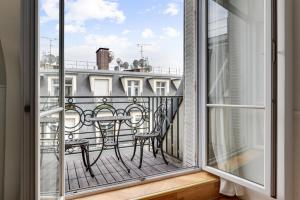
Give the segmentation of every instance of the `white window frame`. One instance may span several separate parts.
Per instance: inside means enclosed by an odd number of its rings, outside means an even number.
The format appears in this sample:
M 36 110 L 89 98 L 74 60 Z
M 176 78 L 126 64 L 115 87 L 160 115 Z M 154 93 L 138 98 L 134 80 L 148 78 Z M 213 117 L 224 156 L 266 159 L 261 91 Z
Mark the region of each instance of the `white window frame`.
M 143 93 L 143 80 L 145 79 L 141 78 L 134 78 L 122 77 L 121 79 L 124 89 L 125 92 L 128 97 L 128 81 L 139 81 L 139 92 L 138 96 L 141 96 Z
M 109 88 L 108 89 L 108 96 L 112 95 L 112 77 L 108 76 L 90 76 L 89 78 L 91 90 L 94 96 L 95 96 L 95 81 L 98 80 L 104 80 L 108 81 Z
M 154 81 L 154 85 L 155 91 L 154 89 L 155 94 L 161 96 L 161 94 L 157 94 L 158 84 L 159 83 L 165 83 L 165 95 L 162 96 L 168 96 L 170 92 L 170 82 L 169 80 L 157 79 L 155 80 Z M 161 86 L 160 88 L 162 88 Z M 161 90 L 160 91 L 161 93 Z
M 48 76 L 48 95 L 53 96 L 54 96 L 54 91 L 52 90 L 53 84 L 52 86 L 52 81 L 56 79 L 59 80 L 59 77 L 57 76 Z M 72 79 L 72 95 L 73 97 L 76 93 L 77 88 L 76 77 L 75 75 L 69 75 L 65 76 L 65 82 L 67 78 L 68 79 Z M 65 86 L 67 86 L 66 83 Z
M 201 9 L 199 16 L 199 43 L 203 44 L 199 50 L 199 56 L 198 61 L 200 66 L 199 77 L 200 81 L 199 90 L 200 100 L 199 105 L 199 124 L 201 136 L 200 141 L 201 147 L 200 158 L 202 169 L 230 181 L 259 192 L 270 196 L 274 196 L 274 181 L 272 178 L 274 167 L 271 165 L 272 163 L 273 154 L 271 146 L 275 144 L 272 140 L 272 129 L 271 125 L 272 117 L 272 87 L 271 83 L 272 53 L 271 49 L 272 43 L 271 37 L 272 31 L 271 15 L 272 11 L 271 0 L 264 0 L 266 9 L 264 9 L 265 25 L 265 58 L 266 73 L 265 82 L 265 104 L 262 106 L 236 105 L 224 105 L 208 104 L 207 99 L 207 23 L 207 4 L 208 0 L 202 0 L 199 6 Z M 223 107 L 265 109 L 265 132 L 264 145 L 265 149 L 264 154 L 265 159 L 264 162 L 264 186 L 255 183 L 220 170 L 207 165 L 208 161 L 207 154 L 208 144 L 207 146 L 208 136 L 208 125 L 207 113 L 209 107 Z

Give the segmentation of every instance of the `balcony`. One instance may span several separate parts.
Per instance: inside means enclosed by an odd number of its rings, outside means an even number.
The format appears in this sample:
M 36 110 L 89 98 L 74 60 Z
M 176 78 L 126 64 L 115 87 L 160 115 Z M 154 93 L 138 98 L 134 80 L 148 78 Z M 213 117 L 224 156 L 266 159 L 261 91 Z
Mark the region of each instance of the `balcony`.
M 78 96 L 74 97 L 66 97 L 65 102 L 65 141 L 84 139 L 88 141 L 90 162 L 95 164 L 91 167 L 95 177 L 92 177 L 89 171 L 87 171 L 83 160 L 80 147 L 66 148 L 65 155 L 65 188 L 67 193 L 74 193 L 86 190 L 102 188 L 113 186 L 119 184 L 135 182 L 179 171 L 185 168 L 182 161 L 183 155 L 183 149 L 181 129 L 182 124 L 182 96 L 167 96 L 163 97 L 149 96 L 141 96 L 133 97 L 123 96 L 83 97 Z M 41 177 L 56 177 L 59 165 L 59 151 L 58 134 L 59 130 L 58 119 L 59 115 L 55 115 L 41 118 L 41 135 L 40 139 L 41 153 Z M 154 129 L 155 119 L 155 113 L 161 105 L 165 105 L 164 115 L 166 119 L 160 131 L 160 135 L 164 136 L 162 148 L 168 164 L 165 163 L 160 152 L 154 157 L 151 143 L 147 140 L 143 148 L 143 156 L 142 167 L 138 168 L 140 160 L 140 144 L 138 143 L 136 154 L 132 161 L 134 141 L 135 135 L 141 133 L 147 133 Z M 98 160 L 96 160 L 105 142 L 113 139 L 114 128 L 108 128 L 105 137 L 101 132 L 99 126 L 90 119 L 94 117 L 103 117 L 106 116 L 130 116 L 131 120 L 126 120 L 120 125 L 119 140 L 118 142 L 121 156 L 126 164 L 130 169 L 130 174 L 117 157 L 114 148 L 105 148 Z M 58 190 L 57 186 L 58 178 L 43 178 L 41 181 L 41 192 L 46 196 L 54 193 Z M 57 98 L 42 97 L 41 107 L 45 110 L 56 106 Z M 159 146 L 159 142 L 154 142 L 155 149 Z

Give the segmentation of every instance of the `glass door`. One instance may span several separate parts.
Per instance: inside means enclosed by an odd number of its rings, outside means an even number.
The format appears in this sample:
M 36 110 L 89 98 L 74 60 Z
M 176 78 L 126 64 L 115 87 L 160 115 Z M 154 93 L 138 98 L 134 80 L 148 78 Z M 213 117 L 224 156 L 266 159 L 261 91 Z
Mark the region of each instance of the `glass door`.
M 225 179 L 224 184 L 233 184 L 229 181 L 272 195 L 271 187 L 272 183 L 271 173 L 273 169 L 271 164 L 272 160 L 271 107 L 271 84 L 272 64 L 271 60 L 272 40 L 271 22 L 272 17 L 271 0 L 207 0 L 203 5 L 203 10 L 205 14 L 206 45 L 205 52 L 206 56 L 205 83 L 205 114 L 204 121 L 205 130 L 203 155 L 204 159 L 204 169 Z
M 59 199 L 64 196 L 64 127 L 64 101 L 64 81 L 63 44 L 64 43 L 63 36 L 63 0 L 54 0 L 50 1 L 44 0 L 40 0 L 39 19 L 39 60 L 40 88 L 39 92 L 40 98 L 40 116 L 39 120 L 40 124 L 39 141 L 40 162 L 39 177 L 39 187 L 41 199 Z M 49 20 L 51 20 L 51 25 L 44 23 Z M 47 76 L 44 74 L 49 74 L 49 71 L 51 75 Z

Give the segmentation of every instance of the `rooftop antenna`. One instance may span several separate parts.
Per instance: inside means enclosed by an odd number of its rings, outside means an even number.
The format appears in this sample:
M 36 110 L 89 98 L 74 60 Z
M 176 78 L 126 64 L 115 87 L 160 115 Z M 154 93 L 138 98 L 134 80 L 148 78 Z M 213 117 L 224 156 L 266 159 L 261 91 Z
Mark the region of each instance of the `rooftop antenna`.
M 52 51 L 53 43 L 52 45 L 53 42 L 59 40 L 57 38 L 43 37 L 40 38 L 47 39 L 49 42 L 49 55 L 53 54 L 52 53 Z
M 148 44 L 140 43 L 136 45 L 138 46 L 136 47 L 140 47 L 141 60 L 142 59 L 144 59 L 144 54 L 143 56 L 144 52 L 144 47 L 147 46 L 151 46 L 151 44 Z

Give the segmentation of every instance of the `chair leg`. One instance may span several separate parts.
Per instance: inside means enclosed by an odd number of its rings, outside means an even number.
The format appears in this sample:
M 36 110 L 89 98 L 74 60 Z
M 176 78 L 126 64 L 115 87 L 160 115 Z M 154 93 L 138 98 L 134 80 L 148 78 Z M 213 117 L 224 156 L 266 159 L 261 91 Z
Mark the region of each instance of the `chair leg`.
M 84 165 L 87 169 L 88 166 L 87 165 L 86 158 L 85 151 L 84 147 L 81 147 L 81 152 Z
M 136 152 L 137 140 L 136 138 L 134 144 L 134 149 L 133 154 L 131 160 L 131 162 L 134 158 Z
M 87 166 L 90 173 L 91 177 L 94 177 L 94 173 L 93 172 L 90 164 L 89 153 L 89 149 L 90 148 L 86 147 L 85 152 L 86 154 Z
M 161 152 L 164 162 L 168 165 L 168 161 L 166 159 L 164 155 L 163 149 L 163 145 L 162 143 L 160 148 Z
M 145 141 L 143 138 L 140 142 L 140 161 L 138 169 L 139 168 L 140 169 L 142 165 L 143 155 L 143 150 Z
M 155 145 L 155 138 L 151 138 L 152 144 L 152 149 L 154 157 L 156 158 L 156 154 Z
M 119 156 L 118 155 L 117 148 L 118 147 L 114 146 L 115 154 L 118 160 L 120 160 Z

